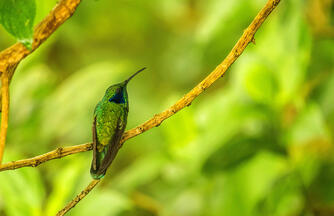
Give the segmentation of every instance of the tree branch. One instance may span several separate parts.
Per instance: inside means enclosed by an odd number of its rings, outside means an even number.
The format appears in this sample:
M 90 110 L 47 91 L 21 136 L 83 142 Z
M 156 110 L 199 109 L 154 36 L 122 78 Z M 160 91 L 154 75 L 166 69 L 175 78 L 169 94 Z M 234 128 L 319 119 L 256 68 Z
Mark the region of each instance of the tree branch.
M 72 16 L 75 11 L 81 0 L 61 0 L 56 6 L 43 21 L 36 26 L 34 33 L 33 39 L 32 50 L 28 50 L 23 44 L 18 42 L 0 53 L 0 68 L 2 88 L 0 95 L 2 105 L 0 107 L 0 111 L 3 110 L 1 114 L 0 146 L 0 166 L 4 151 L 7 134 L 8 123 L 9 107 L 9 84 L 18 65 L 23 59 L 34 51 L 62 24 L 70 17 Z
M 6 163 L 0 166 L 0 171 L 11 170 L 17 169 L 22 167 L 26 167 L 30 166 L 31 167 L 35 167 L 47 161 L 64 157 L 68 155 L 75 154 L 81 152 L 92 150 L 92 143 L 87 143 L 85 144 L 77 145 L 68 147 L 64 147 L 64 148 L 60 147 L 54 150 L 38 156 L 32 158 L 15 161 Z
M 217 66 L 215 70 L 194 88 L 183 97 L 177 102 L 168 109 L 161 113 L 156 115 L 151 119 L 142 124 L 135 128 L 128 131 L 123 135 L 121 143 L 122 143 L 126 140 L 136 136 L 154 127 L 158 126 L 166 119 L 173 115 L 184 107 L 189 106 L 194 99 L 217 80 L 224 75 L 226 71 L 235 61 L 242 53 L 249 43 L 253 42 L 255 33 L 268 16 L 278 4 L 281 0 L 269 0 L 264 7 L 257 15 L 252 22 L 244 32 L 243 34 L 231 51 L 221 64 Z M 62 216 L 77 204 L 81 200 L 98 184 L 100 180 L 92 180 L 92 182 L 78 195 L 60 211 L 57 214 L 57 216 Z
M 6 73 L 2 73 L 1 80 L 2 85 L 1 90 L 3 96 L 2 99 L 2 108 L 3 112 L 1 114 L 1 119 L 0 138 L 0 167 L 2 161 L 4 150 L 6 142 L 7 132 L 8 127 L 9 107 L 9 83 L 8 74 Z
M 55 215 L 58 216 L 62 216 L 64 215 L 70 210 L 88 194 L 100 181 L 101 180 L 92 180 L 91 183 L 70 202 L 61 210 Z
M 154 115 L 151 119 L 140 125 L 132 129 L 125 132 L 122 137 L 121 142 L 122 144 L 127 140 L 147 131 L 148 130 L 159 126 L 162 122 L 176 113 L 185 107 L 190 106 L 192 101 L 221 77 L 222 77 L 227 70 L 242 53 L 248 44 L 254 41 L 254 36 L 256 32 L 268 16 L 278 4 L 281 0 L 269 0 L 266 4 L 250 24 L 236 44 L 222 63 L 217 66 L 213 72 L 212 72 L 202 81 L 189 92 L 173 105 L 166 110 L 158 114 Z M 92 150 L 91 143 L 88 144 L 85 144 L 62 148 L 63 150 L 71 149 L 65 153 L 67 154 L 62 154 L 55 153 L 57 150 L 52 151 L 43 155 L 37 156 L 33 158 L 12 162 L 4 164 L 0 167 L 0 171 L 15 169 L 28 166 L 36 166 L 46 161 L 66 156 L 72 154 Z
M 75 11 L 81 0 L 60 0 L 55 7 L 36 27 L 34 31 L 32 50 L 28 50 L 23 44 L 19 42 L 4 50 L 0 54 L 0 72 L 8 72 L 8 80 L 9 84 L 17 66 L 24 58 L 30 54 L 35 50 L 62 24 L 69 18 L 72 16 Z

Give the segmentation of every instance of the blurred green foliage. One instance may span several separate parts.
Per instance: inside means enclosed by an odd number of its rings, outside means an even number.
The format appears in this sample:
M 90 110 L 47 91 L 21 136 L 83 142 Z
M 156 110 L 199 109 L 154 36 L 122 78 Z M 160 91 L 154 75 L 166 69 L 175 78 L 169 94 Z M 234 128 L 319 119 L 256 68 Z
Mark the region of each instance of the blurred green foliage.
M 314 21 L 307 11 L 313 11 L 312 3 L 318 0 L 283 1 L 256 34 L 256 45 L 251 44 L 224 76 L 188 107 L 167 120 L 162 125 L 126 142 L 101 183 L 67 215 L 116 215 L 235 216 L 246 215 L 255 216 L 334 215 L 334 175 L 333 144 L 334 122 L 334 42 L 331 36 L 314 31 Z M 61 146 L 69 146 L 90 141 L 93 109 L 109 85 L 120 81 L 144 65 L 149 68 L 129 85 L 130 109 L 127 129 L 132 128 L 173 104 L 218 65 L 228 53 L 249 23 L 266 1 L 226 0 L 110 1 L 101 0 L 96 1 L 83 1 L 72 18 L 63 25 L 37 50 L 20 65 L 11 83 L 11 106 L 8 138 L 4 161 L 16 160 L 34 156 Z M 89 168 L 92 156 L 90 151 L 45 163 L 36 168 L 24 168 L 0 173 L 0 215 L 16 216 L 27 215 L 53 215 L 90 182 Z M 37 1 L 36 24 L 40 21 L 54 5 L 56 1 Z M 13 38 L 1 28 L 0 48 L 4 49 L 13 43 Z M 334 24 L 332 19 L 334 12 L 332 7 L 327 16 L 329 24 Z

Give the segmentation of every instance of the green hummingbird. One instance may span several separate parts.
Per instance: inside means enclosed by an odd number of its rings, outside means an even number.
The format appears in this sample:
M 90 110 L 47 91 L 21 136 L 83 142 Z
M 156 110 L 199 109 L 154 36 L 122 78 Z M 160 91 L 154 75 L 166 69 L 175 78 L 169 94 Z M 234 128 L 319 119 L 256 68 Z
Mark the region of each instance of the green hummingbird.
M 99 179 L 105 175 L 107 169 L 114 159 L 120 147 L 120 141 L 126 126 L 129 107 L 128 102 L 127 85 L 131 79 L 146 68 L 144 67 L 122 82 L 111 86 L 107 89 L 101 101 L 99 101 L 95 108 L 93 124 L 92 130 L 93 134 L 93 158 L 90 171 L 92 178 Z

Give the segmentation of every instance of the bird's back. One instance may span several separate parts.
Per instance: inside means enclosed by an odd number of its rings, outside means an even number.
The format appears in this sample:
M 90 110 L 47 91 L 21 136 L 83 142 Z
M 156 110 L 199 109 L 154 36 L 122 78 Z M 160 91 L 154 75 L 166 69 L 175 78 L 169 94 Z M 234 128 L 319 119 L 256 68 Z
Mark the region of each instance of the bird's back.
M 125 128 L 126 124 L 128 111 L 124 107 L 119 104 L 112 103 L 108 102 L 108 101 L 104 104 L 102 100 L 97 106 L 95 110 L 95 115 L 93 127 L 93 135 L 95 132 L 95 139 L 93 139 L 94 145 L 93 144 L 94 156 L 93 161 L 91 169 L 91 173 L 94 178 L 98 179 L 104 176 L 106 170 L 113 160 L 118 150 L 120 140 Z

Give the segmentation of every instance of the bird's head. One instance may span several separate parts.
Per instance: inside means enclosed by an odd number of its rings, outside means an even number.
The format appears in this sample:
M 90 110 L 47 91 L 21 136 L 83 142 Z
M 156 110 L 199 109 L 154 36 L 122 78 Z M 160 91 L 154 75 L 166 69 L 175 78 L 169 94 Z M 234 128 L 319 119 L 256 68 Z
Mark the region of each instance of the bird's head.
M 106 91 L 105 96 L 104 94 L 104 99 L 109 101 L 110 103 L 114 103 L 127 106 L 128 102 L 127 88 L 126 90 L 127 85 L 131 79 L 146 68 L 142 68 L 127 79 L 121 83 L 115 84 L 109 87 Z

